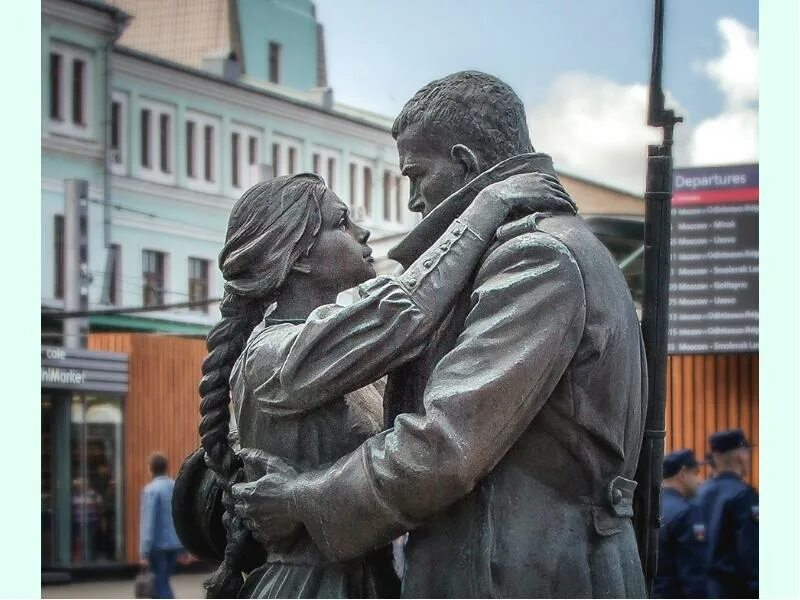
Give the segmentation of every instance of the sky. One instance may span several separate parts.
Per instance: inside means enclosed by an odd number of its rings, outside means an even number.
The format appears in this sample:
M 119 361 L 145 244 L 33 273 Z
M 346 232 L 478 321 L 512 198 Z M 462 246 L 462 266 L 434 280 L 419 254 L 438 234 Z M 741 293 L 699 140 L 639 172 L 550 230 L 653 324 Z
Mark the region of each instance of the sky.
M 405 0 L 401 2 L 366 0 L 316 0 L 318 20 L 324 25 L 329 83 L 337 101 L 394 116 L 414 93 L 427 82 L 462 69 L 477 69 L 500 77 L 514 88 L 525 104 L 533 144 L 538 151 L 552 154 L 559 170 L 638 193 L 643 191 L 647 144 L 660 141 L 660 131 L 645 126 L 652 37 L 652 2 L 645 0 L 483 0 Z M 758 0 L 665 0 L 664 81 L 668 102 L 685 120 L 675 131 L 675 167 L 757 162 L 758 60 Z

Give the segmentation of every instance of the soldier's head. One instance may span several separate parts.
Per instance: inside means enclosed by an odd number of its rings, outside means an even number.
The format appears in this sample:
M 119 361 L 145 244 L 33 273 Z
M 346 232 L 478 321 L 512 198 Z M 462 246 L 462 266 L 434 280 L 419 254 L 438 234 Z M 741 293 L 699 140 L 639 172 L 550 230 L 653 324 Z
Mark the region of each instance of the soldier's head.
M 662 467 L 663 486 L 677 490 L 683 496 L 689 498 L 695 495 L 701 482 L 701 478 L 699 472 L 699 464 L 696 459 L 693 451 L 688 449 L 682 449 L 670 453 L 664 456 Z
M 410 179 L 409 209 L 425 215 L 447 197 L 485 170 L 503 160 L 519 154 L 533 152 L 527 125 L 523 103 L 510 86 L 493 76 L 475 71 L 464 71 L 449 75 L 426 85 L 408 101 L 394 122 L 392 133 L 397 142 L 402 173 Z
M 730 429 L 712 434 L 708 439 L 717 473 L 726 472 L 731 472 L 745 478 L 750 471 L 751 447 L 741 429 Z
M 162 475 L 166 475 L 168 470 L 168 460 L 164 454 L 157 452 L 150 455 L 148 459 L 148 467 L 153 477 L 157 477 Z

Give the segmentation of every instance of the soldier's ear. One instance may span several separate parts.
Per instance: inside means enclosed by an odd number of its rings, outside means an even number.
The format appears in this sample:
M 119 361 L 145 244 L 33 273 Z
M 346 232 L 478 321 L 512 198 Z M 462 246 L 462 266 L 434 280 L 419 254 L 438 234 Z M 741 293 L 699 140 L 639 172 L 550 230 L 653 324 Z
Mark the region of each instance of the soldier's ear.
M 462 165 L 465 171 L 466 179 L 470 180 L 478 176 L 481 172 L 480 163 L 477 157 L 470 148 L 462 144 L 457 144 L 451 147 L 451 157 Z

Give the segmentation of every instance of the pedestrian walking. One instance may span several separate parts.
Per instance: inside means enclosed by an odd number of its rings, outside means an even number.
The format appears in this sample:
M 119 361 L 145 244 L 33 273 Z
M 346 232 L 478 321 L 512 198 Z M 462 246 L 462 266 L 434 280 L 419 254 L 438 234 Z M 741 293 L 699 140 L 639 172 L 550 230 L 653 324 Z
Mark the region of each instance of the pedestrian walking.
M 717 475 L 706 483 L 698 496 L 697 502 L 700 508 L 700 515 L 707 532 L 706 573 L 707 594 L 711 598 L 758 598 L 758 517 L 759 505 L 758 496 L 754 489 L 743 480 L 749 472 L 751 459 L 750 446 L 740 428 L 714 433 L 709 439 L 711 450 L 716 467 Z
M 154 575 L 153 590 L 153 598 L 175 598 L 170 584 L 170 577 L 174 571 L 177 560 L 183 549 L 174 528 L 171 509 L 174 480 L 167 475 L 168 467 L 167 458 L 162 454 L 156 453 L 150 456 L 148 463 L 152 479 L 143 489 L 141 499 L 140 528 L 140 558 L 142 566 L 149 568 Z
M 667 454 L 663 460 L 663 479 L 661 493 L 662 523 L 659 535 L 658 569 L 654 585 L 654 598 L 704 598 L 706 594 L 704 574 L 705 529 L 697 526 L 700 520 L 698 507 L 691 501 L 700 485 L 699 464 L 692 449 L 682 449 Z

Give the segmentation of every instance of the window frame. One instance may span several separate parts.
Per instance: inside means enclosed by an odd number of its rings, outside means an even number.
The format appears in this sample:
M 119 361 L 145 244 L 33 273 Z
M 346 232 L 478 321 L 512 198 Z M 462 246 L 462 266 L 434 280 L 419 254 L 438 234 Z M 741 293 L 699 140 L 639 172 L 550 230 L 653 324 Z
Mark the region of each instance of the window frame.
M 277 134 L 273 134 L 272 144 L 273 158 L 273 172 L 274 176 L 279 176 L 300 173 L 304 171 L 305 167 L 303 163 L 302 142 L 294 138 Z M 291 174 L 289 168 L 291 154 L 290 149 L 294 152 L 295 163 Z M 274 163 L 274 159 L 276 147 L 277 147 L 278 165 L 276 170 Z
M 339 194 L 339 168 L 341 156 L 341 151 L 330 147 L 319 145 L 312 145 L 311 149 L 312 153 L 312 158 L 318 156 L 319 158 L 319 171 L 313 170 L 316 174 L 323 178 L 327 186 L 336 193 Z
M 122 284 L 122 276 L 121 272 L 122 264 L 122 249 L 120 243 L 111 243 L 109 249 L 113 254 L 113 260 L 112 271 L 109 275 L 112 277 L 109 289 L 109 305 L 116 306 L 121 306 Z
M 53 221 L 53 278 L 53 297 L 57 299 L 64 299 L 65 271 L 65 242 L 64 238 L 65 232 L 65 222 L 63 214 L 55 214 Z
M 186 110 L 183 119 L 183 127 L 185 133 L 190 122 L 194 124 L 193 145 L 193 176 L 188 171 L 190 154 L 187 145 L 182 166 L 185 183 L 187 188 L 201 192 L 218 193 L 221 185 L 221 169 L 222 157 L 220 139 L 222 128 L 222 118 L 194 110 Z M 212 178 L 210 181 L 206 178 L 208 170 L 206 150 L 206 127 L 212 127 L 211 144 L 211 166 L 210 173 Z M 185 144 L 189 144 L 186 135 L 183 140 Z
M 109 108 L 110 112 L 109 118 L 111 122 L 110 127 L 111 131 L 109 137 L 109 149 L 112 154 L 111 163 L 111 172 L 118 175 L 125 175 L 128 171 L 128 139 L 129 133 L 128 129 L 129 119 L 128 107 L 129 105 L 128 94 L 122 91 L 114 90 L 112 93 L 112 102 Z M 113 137 L 113 104 L 116 103 L 120 106 L 118 141 L 118 148 L 114 149 L 111 144 Z M 119 160 L 115 160 L 115 152 Z
M 140 98 L 137 104 L 136 117 L 137 133 L 139 140 L 139 151 L 137 159 L 135 173 L 142 178 L 159 183 L 174 184 L 176 180 L 176 109 L 174 105 L 144 98 Z M 161 140 L 161 121 L 162 115 L 167 115 L 169 119 L 166 160 L 169 172 L 162 171 Z M 142 113 L 146 110 L 150 111 L 149 123 L 147 139 L 148 144 L 149 166 L 143 164 L 142 145 L 143 138 Z
M 375 225 L 380 222 L 375 213 L 377 206 L 374 188 L 376 169 L 375 161 L 367 158 L 351 155 L 349 159 L 350 192 L 349 196 L 352 219 L 357 222 L 362 222 Z M 366 191 L 366 186 L 369 182 L 370 185 L 369 197 Z M 366 174 L 369 173 L 369 180 Z
M 403 178 L 399 172 L 392 168 L 383 168 L 383 175 L 382 188 L 383 194 L 382 199 L 383 213 L 382 218 L 384 223 L 393 226 L 399 226 L 404 224 L 403 197 L 403 191 L 404 187 Z
M 233 122 L 229 128 L 227 139 L 227 149 L 231 160 L 227 180 L 228 188 L 233 195 L 238 196 L 258 182 L 259 165 L 263 162 L 261 158 L 263 139 L 263 130 L 254 126 Z M 233 176 L 233 134 L 237 134 L 239 139 L 238 162 L 238 185 L 234 185 Z M 251 162 L 250 152 L 251 148 L 251 141 L 254 137 L 255 141 L 255 162 Z
M 157 306 L 162 306 L 165 304 L 167 273 L 167 264 L 168 256 L 166 252 L 147 248 L 143 248 L 141 252 L 142 294 L 142 305 L 146 307 Z M 160 299 L 153 303 L 148 303 L 148 291 L 152 286 L 148 275 L 152 274 L 159 275 L 158 271 L 146 271 L 145 269 L 147 264 L 146 255 L 152 252 L 156 264 L 156 268 L 160 267 L 160 271 L 161 285 L 160 290 L 156 289 L 152 293 L 156 294 L 156 299 L 160 293 Z
M 94 68 L 93 53 L 87 49 L 56 41 L 51 41 L 48 53 L 48 61 L 52 60 L 52 55 L 59 55 L 61 66 L 59 75 L 58 108 L 59 117 L 52 117 L 51 65 L 48 65 L 48 119 L 50 132 L 71 137 L 88 138 L 93 135 L 94 105 L 92 94 L 94 78 Z M 84 65 L 84 75 L 81 85 L 81 107 L 80 111 L 83 116 L 83 123 L 75 123 L 74 118 L 75 110 L 73 93 L 74 65 L 77 60 L 82 61 Z
M 210 282 L 211 260 L 193 256 L 189 256 L 187 262 L 187 270 L 188 280 L 187 287 L 189 302 L 208 300 L 210 297 Z M 195 298 L 193 284 L 198 281 L 202 287 L 204 292 L 201 298 Z M 202 264 L 202 278 L 193 277 L 193 264 Z M 205 304 L 197 307 L 191 307 L 190 310 L 207 314 L 209 311 L 209 305 Z

